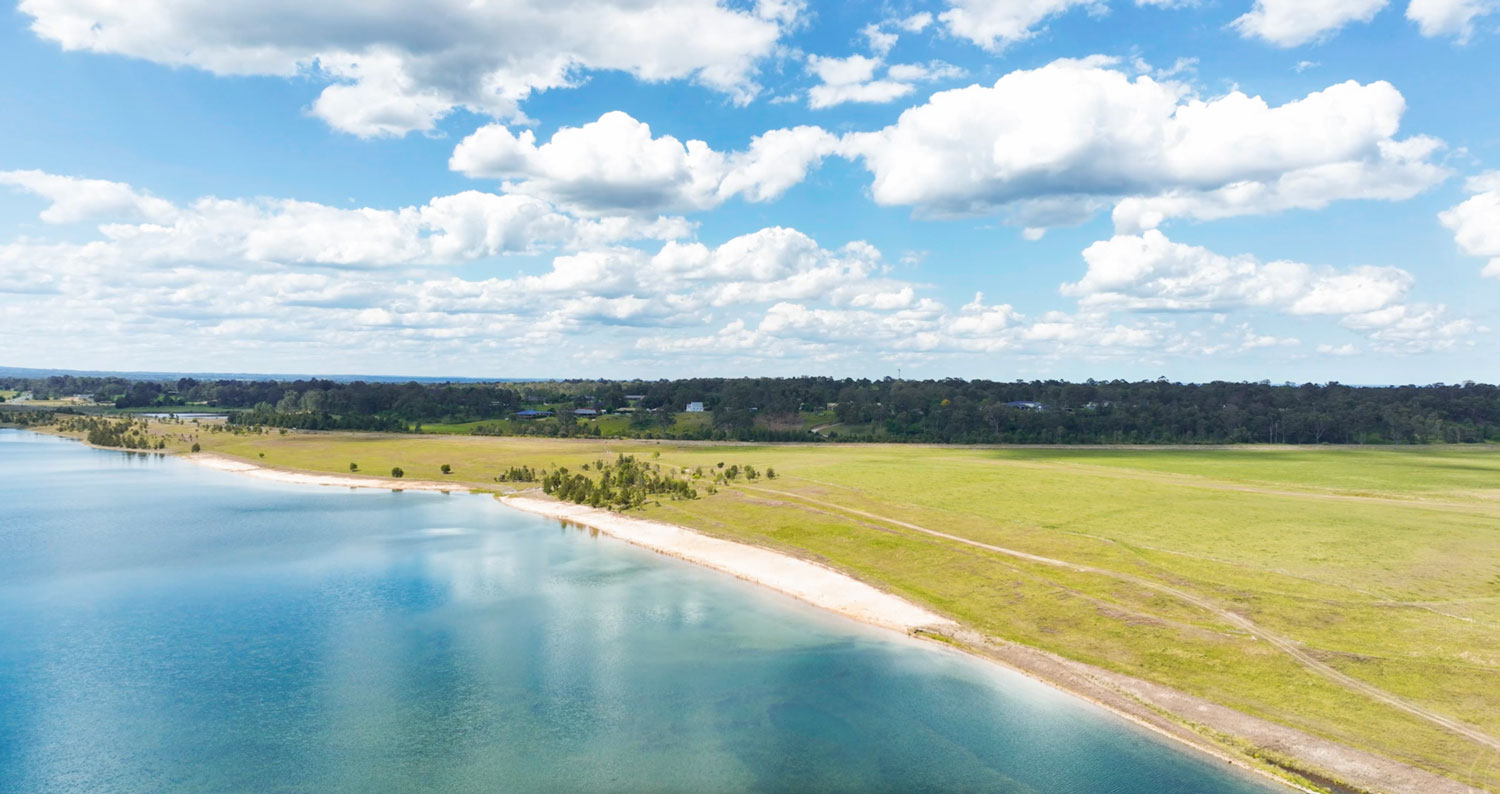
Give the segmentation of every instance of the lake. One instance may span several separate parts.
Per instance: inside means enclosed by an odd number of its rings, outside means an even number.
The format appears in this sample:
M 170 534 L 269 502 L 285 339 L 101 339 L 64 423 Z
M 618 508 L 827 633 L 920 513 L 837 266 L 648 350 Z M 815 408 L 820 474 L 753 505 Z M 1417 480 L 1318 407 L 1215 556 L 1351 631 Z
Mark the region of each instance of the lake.
M 994 665 L 844 620 L 729 577 L 504 507 L 487 497 L 278 485 L 152 455 L 111 452 L 20 431 L 0 430 L 0 791 L 9 794 L 215 792 L 948 792 L 1023 794 L 1267 794 L 1284 790 L 1177 747 L 1102 710 Z

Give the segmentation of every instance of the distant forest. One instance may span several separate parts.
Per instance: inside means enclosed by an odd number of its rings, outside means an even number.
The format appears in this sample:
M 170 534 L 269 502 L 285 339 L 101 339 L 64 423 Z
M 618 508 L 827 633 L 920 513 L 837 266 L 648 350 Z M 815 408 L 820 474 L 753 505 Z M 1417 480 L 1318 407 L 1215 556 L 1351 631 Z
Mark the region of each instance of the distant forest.
M 233 423 L 307 429 L 345 429 L 411 432 L 423 425 L 479 423 L 459 432 L 759 441 L 863 441 L 1048 444 L 1419 443 L 1500 441 L 1500 387 L 1483 384 L 1365 387 L 1324 384 L 1108 382 L 832 379 L 821 377 L 507 383 L 375 383 L 320 380 L 262 381 L 181 379 L 165 382 L 65 375 L 40 378 L 0 378 L 0 389 L 32 393 L 37 399 L 86 395 L 119 408 L 208 406 L 229 412 Z M 634 412 L 612 423 L 572 416 L 575 408 Z M 508 421 L 522 408 L 553 408 L 558 416 L 529 422 Z M 703 404 L 703 420 L 685 424 L 677 419 L 688 403 Z

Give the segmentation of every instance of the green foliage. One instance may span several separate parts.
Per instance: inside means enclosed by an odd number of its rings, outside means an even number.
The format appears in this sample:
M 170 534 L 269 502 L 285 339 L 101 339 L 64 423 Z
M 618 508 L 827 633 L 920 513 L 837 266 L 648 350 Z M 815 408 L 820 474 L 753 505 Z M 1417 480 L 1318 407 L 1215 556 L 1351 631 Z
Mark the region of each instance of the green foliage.
M 446 475 L 451 474 L 452 468 L 450 464 L 445 463 L 440 466 L 440 470 L 442 474 Z
M 538 475 L 530 466 L 522 466 L 520 467 L 512 467 L 495 477 L 495 482 L 522 482 L 529 483 L 538 481 Z
M 0 412 L 0 425 L 20 427 L 29 427 L 49 425 L 57 421 L 57 417 L 53 412 L 21 409 L 17 410 L 8 409 Z
M 358 471 L 358 464 L 355 462 L 351 462 L 347 465 L 350 472 L 354 472 Z
M 196 453 L 201 452 L 201 445 L 197 442 L 193 443 L 191 448 L 191 452 Z
M 161 449 L 165 447 L 164 440 L 151 437 L 146 421 L 129 418 L 114 419 L 95 416 L 79 416 L 63 419 L 58 426 L 63 432 L 80 433 L 88 443 L 96 446 L 143 450 L 148 449 Z
M 40 399 L 81 394 L 124 408 L 205 405 L 227 410 L 234 424 L 291 429 L 406 432 L 419 427 L 447 432 L 457 424 L 473 434 L 743 441 L 864 441 L 1045 444 L 1224 444 L 1229 443 L 1348 444 L 1500 441 L 1500 387 L 1482 384 L 1373 387 L 1315 384 L 1230 383 L 1181 384 L 1164 381 L 1064 381 L 862 380 L 819 377 L 718 379 L 702 378 L 656 381 L 569 381 L 527 384 L 342 383 L 317 379 L 290 381 L 136 381 L 115 377 L 50 376 L 42 378 L 0 378 L 0 388 L 31 392 Z M 513 412 L 524 406 L 573 406 L 612 410 L 625 407 L 626 392 L 646 395 L 629 406 L 635 413 L 577 421 L 569 408 L 555 418 L 512 422 Z M 691 414 L 677 412 L 686 402 L 704 402 L 708 412 Z
M 696 499 L 698 494 L 688 478 L 675 474 L 664 474 L 659 465 L 640 461 L 631 455 L 620 454 L 613 462 L 599 460 L 592 463 L 592 470 L 598 474 L 597 480 L 585 474 L 571 472 L 564 466 L 542 477 L 543 492 L 562 500 L 591 506 L 620 510 L 638 508 L 644 505 L 650 496 L 667 495 L 671 500 Z M 581 468 L 588 470 L 591 464 L 584 464 Z
M 396 478 L 400 478 L 404 477 L 404 470 L 399 467 L 393 467 L 391 471 L 391 476 Z

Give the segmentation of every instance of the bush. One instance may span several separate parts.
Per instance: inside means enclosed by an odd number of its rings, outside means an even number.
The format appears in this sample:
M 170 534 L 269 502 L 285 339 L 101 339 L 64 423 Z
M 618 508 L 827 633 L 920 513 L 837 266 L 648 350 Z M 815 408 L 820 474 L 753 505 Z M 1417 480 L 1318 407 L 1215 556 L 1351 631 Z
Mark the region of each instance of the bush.
M 393 467 L 391 471 L 391 476 L 397 478 L 404 477 L 404 471 L 399 467 Z
M 191 452 L 196 453 L 201 452 L 201 447 L 199 443 L 194 443 L 191 447 Z
M 445 463 L 441 465 L 440 469 L 442 474 L 446 475 L 451 473 L 452 469 L 450 465 Z
M 356 472 L 358 469 L 358 464 L 354 462 L 349 462 L 349 472 Z

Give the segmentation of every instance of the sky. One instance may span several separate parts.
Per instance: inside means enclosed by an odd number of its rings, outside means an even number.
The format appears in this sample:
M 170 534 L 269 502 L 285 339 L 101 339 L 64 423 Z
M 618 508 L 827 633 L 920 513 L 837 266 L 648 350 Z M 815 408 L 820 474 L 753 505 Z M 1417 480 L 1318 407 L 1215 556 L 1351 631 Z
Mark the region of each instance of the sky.
M 20 0 L 0 20 L 0 365 L 81 369 L 552 378 L 789 375 L 908 377 L 1329 381 L 1362 384 L 1500 381 L 1500 0 L 947 0 L 845 4 L 783 0 Z

